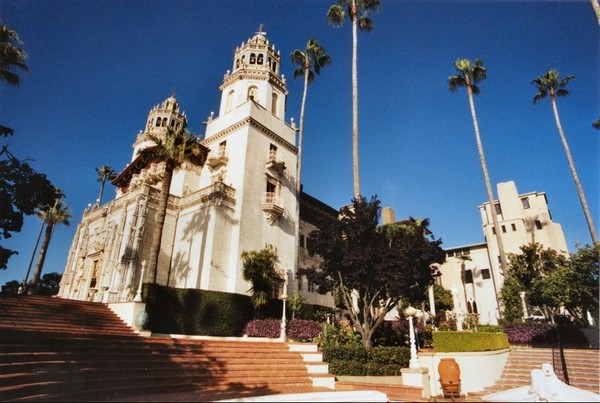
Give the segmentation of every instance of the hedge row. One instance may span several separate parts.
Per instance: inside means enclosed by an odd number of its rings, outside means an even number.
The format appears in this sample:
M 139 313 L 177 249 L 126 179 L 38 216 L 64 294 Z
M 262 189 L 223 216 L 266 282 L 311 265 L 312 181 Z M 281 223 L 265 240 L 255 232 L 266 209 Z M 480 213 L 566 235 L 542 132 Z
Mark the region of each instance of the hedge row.
M 410 350 L 406 347 L 385 347 L 379 346 L 373 348 L 369 353 L 361 346 L 323 346 L 323 360 L 329 363 L 329 372 L 335 375 L 344 376 L 397 376 L 401 375 L 401 369 L 407 367 L 410 359 Z
M 491 351 L 509 348 L 508 336 L 504 333 L 496 332 L 471 332 L 441 331 L 433 332 L 433 344 L 435 352 L 460 352 Z

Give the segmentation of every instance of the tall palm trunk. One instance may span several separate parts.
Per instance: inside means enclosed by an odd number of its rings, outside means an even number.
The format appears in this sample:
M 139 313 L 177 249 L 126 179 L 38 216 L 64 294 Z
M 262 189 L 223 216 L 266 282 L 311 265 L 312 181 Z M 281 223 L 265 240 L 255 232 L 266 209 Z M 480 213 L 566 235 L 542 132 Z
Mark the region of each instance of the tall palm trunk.
M 25 289 L 26 288 L 29 277 L 30 272 L 35 256 L 39 243 L 45 223 L 45 220 L 42 220 L 42 225 L 41 223 L 40 229 L 37 236 L 35 245 L 28 265 L 27 270 L 22 282 L 23 289 Z
M 477 146 L 487 192 L 494 229 L 495 235 L 497 242 L 500 259 L 500 266 L 506 280 L 509 276 L 504 248 L 494 202 L 495 201 L 490 180 L 480 135 L 475 109 L 472 90 L 469 82 L 467 80 L 467 90 L 476 139 Z
M 160 197 L 156 215 L 156 224 L 152 238 L 150 248 L 151 253 L 149 261 L 150 265 L 150 282 L 155 283 L 157 282 L 158 262 L 160 253 L 163 229 L 167 211 L 169 194 L 173 175 L 173 169 L 167 164 L 165 169 L 161 187 Z
M 36 294 L 40 279 L 41 273 L 45 260 L 48 248 L 52 235 L 54 227 L 54 222 L 48 222 L 46 228 L 36 264 L 29 287 L 28 294 Z
M 352 34 L 353 38 L 352 59 L 352 87 L 353 117 L 352 130 L 353 152 L 353 175 L 354 197 L 357 198 L 360 196 L 359 160 L 358 146 L 358 89 L 357 66 L 357 8 L 354 0 L 351 12 L 352 12 Z
M 577 173 L 571 154 L 560 120 L 556 103 L 554 90 L 552 88 L 550 95 L 551 102 L 554 114 L 555 120 L 558 130 L 560 138 L 564 147 L 568 162 L 579 197 L 594 245 L 599 243 L 598 237 L 595 229 L 590 211 L 585 197 L 584 192 L 578 177 Z
M 105 186 L 105 183 L 106 179 L 103 179 L 101 182 L 100 190 L 98 200 L 98 205 L 100 205 L 102 204 L 103 190 Z
M 310 69 L 309 71 L 309 66 L 305 66 L 304 77 L 304 84 L 300 116 L 298 142 L 298 154 L 297 161 L 296 184 L 296 192 L 295 237 L 296 241 L 295 254 L 295 273 L 297 272 L 300 266 L 299 258 L 300 238 L 300 210 L 301 188 L 302 160 L 303 140 L 304 118 Z

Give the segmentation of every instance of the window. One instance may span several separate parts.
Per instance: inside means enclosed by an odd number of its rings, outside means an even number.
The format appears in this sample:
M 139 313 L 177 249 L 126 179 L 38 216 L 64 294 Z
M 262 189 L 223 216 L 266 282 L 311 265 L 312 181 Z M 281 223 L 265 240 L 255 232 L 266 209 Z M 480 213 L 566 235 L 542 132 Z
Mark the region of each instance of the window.
M 250 56 L 250 64 L 255 64 L 256 62 L 256 55 L 253 53 L 251 53 Z
M 465 270 L 464 275 L 464 280 L 465 284 L 469 284 L 473 283 L 473 275 L 472 270 Z
M 263 54 L 259 54 L 257 60 L 257 64 L 262 65 L 263 65 L 264 57 L 264 55 Z
M 277 157 L 277 152 L 278 148 L 274 144 L 270 144 L 269 150 L 268 161 L 276 161 Z
M 467 304 L 467 309 L 468 313 L 478 313 L 478 310 L 476 301 L 471 298 L 470 298 Z
M 226 141 L 222 141 L 224 142 L 219 143 L 218 154 L 220 156 L 224 156 L 226 152 Z
M 300 246 L 301 248 L 305 248 L 305 237 L 304 235 L 300 235 Z
M 308 281 L 308 287 L 307 287 L 309 292 L 315 292 L 315 283 L 313 281 L 309 280 Z
M 298 291 L 302 291 L 303 287 L 303 277 L 302 275 L 298 275 L 297 278 L 297 287 Z
M 503 225 L 501 227 L 503 233 L 506 233 L 506 227 L 507 226 Z
M 515 232 L 517 230 L 516 225 L 515 223 L 512 223 L 511 226 L 513 232 Z
M 233 104 L 233 102 L 234 90 L 232 90 L 228 92 L 226 102 L 225 109 L 225 113 L 231 111 Z
M 540 220 L 535 220 L 535 224 L 537 229 L 540 230 L 542 229 L 542 224 Z
M 530 207 L 530 205 L 528 197 L 523 197 L 525 198 L 521 198 L 522 205 L 524 209 L 529 209 Z
M 277 107 L 278 97 L 276 93 L 272 93 L 272 97 L 271 112 L 274 115 L 278 114 L 277 113 Z
M 496 228 L 492 227 L 492 232 L 495 236 L 496 232 L 495 229 Z
M 496 205 L 495 203 L 495 208 L 496 214 L 502 214 L 502 210 L 500 205 L 498 202 Z
M 488 268 L 484 269 L 482 269 L 481 272 L 482 279 L 490 279 L 491 277 L 490 273 L 490 269 Z
M 162 121 L 160 117 L 158 119 L 157 117 L 156 123 L 156 127 L 160 127 L 161 125 L 161 123 Z

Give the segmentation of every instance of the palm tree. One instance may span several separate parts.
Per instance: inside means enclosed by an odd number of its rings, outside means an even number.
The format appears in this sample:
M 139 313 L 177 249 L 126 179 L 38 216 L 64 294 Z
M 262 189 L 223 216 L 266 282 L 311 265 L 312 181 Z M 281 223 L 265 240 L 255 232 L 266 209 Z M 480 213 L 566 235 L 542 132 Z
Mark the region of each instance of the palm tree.
M 473 95 L 478 95 L 480 91 L 477 85 L 479 82 L 486 79 L 487 73 L 482 60 L 476 58 L 473 65 L 469 59 L 458 59 L 454 65 L 457 74 L 449 77 L 448 82 L 450 91 L 454 92 L 460 87 L 466 87 L 467 91 L 474 128 L 478 151 L 488 197 L 495 234 L 497 242 L 500 260 L 500 268 L 506 279 L 508 276 L 507 263 L 495 206 L 495 201 L 490 180 L 479 130 L 475 108 L 474 104 Z
M 17 46 L 22 44 L 22 43 L 17 32 L 2 24 L 0 27 L 0 79 L 4 80 L 10 85 L 19 86 L 20 82 L 20 78 L 18 74 L 13 71 L 17 68 L 27 72 L 28 66 L 26 65 L 27 53 L 21 48 Z
M 594 244 L 598 244 L 598 239 L 587 202 L 584 193 L 583 189 L 579 180 L 571 154 L 564 132 L 561 125 L 556 102 L 556 97 L 567 96 L 569 93 L 565 88 L 568 83 L 575 76 L 568 76 L 561 79 L 559 73 L 555 68 L 547 71 L 544 75 L 533 80 L 530 84 L 535 84 L 537 92 L 533 99 L 534 105 L 539 100 L 544 98 L 549 94 L 553 110 L 556 124 L 567 158 L 568 162 L 584 213 L 591 236 Z
M 156 224 L 152 238 L 150 248 L 149 270 L 151 276 L 150 281 L 155 283 L 157 278 L 158 262 L 159 254 L 161 246 L 162 234 L 167 210 L 169 194 L 174 171 L 187 162 L 202 167 L 206 159 L 208 153 L 208 149 L 200 143 L 198 138 L 190 134 L 186 127 L 176 130 L 169 128 L 161 135 L 156 135 L 148 134 L 148 138 L 156 145 L 140 150 L 139 154 L 148 164 L 164 162 L 165 166 L 161 185 L 159 203 L 157 209 Z
M 268 245 L 260 251 L 243 251 L 241 255 L 243 265 L 242 276 L 244 280 L 250 282 L 251 286 L 249 290 L 251 293 L 251 297 L 255 310 L 255 320 L 261 307 L 267 304 L 271 297 L 274 287 L 282 279 L 277 275 L 275 264 L 277 260 L 277 254 L 273 246 Z
M 33 250 L 31 256 L 27 269 L 26 273 L 23 279 L 22 284 L 23 289 L 26 289 L 30 271 L 34 260 L 35 256 L 41 237 L 44 227 L 46 223 L 42 212 L 37 211 L 36 214 L 38 217 L 42 218 L 42 222 L 37 236 L 35 245 Z M 60 188 L 54 187 L 54 199 L 56 204 L 56 200 L 66 197 Z
M 69 225 L 69 221 L 71 217 L 68 207 L 64 205 L 61 198 L 57 198 L 53 206 L 40 212 L 39 215 L 41 216 L 46 227 L 37 260 L 29 287 L 28 294 L 36 294 L 46 256 L 50 241 L 52 237 L 55 226 L 59 224 Z
M 100 182 L 101 184 L 99 196 L 96 202 L 98 206 L 102 204 L 102 200 L 103 192 L 106 181 L 110 181 L 116 178 L 117 174 L 109 165 L 104 165 L 100 168 L 95 168 L 95 170 L 98 175 L 97 182 Z
M 376 12 L 380 11 L 382 6 L 380 0 L 338 0 L 337 4 L 332 5 L 327 12 L 327 18 L 330 24 L 339 28 L 347 17 L 352 23 L 352 35 L 353 39 L 352 56 L 352 91 L 353 113 L 352 138 L 353 142 L 353 174 L 354 196 L 357 199 L 360 195 L 359 164 L 358 151 L 358 89 L 357 56 L 357 30 L 371 32 L 373 28 L 373 24 L 369 16 L 372 12 Z
M 321 68 L 331 64 L 332 60 L 325 50 L 313 36 L 308 42 L 304 51 L 297 49 L 291 53 L 291 63 L 299 65 L 294 72 L 294 79 L 300 77 L 304 77 L 304 85 L 300 116 L 300 121 L 298 143 L 298 150 L 296 180 L 296 225 L 295 229 L 296 241 L 296 264 L 296 269 L 298 268 L 299 230 L 299 214 L 300 208 L 301 186 L 302 160 L 304 124 L 304 119 L 306 104 L 308 84 L 311 83 L 320 72 Z

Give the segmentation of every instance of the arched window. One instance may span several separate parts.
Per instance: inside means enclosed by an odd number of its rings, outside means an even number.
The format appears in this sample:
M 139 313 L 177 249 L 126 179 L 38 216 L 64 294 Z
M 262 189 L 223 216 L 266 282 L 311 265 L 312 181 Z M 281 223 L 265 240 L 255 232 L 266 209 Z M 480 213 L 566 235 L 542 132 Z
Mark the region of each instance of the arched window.
M 273 115 L 277 115 L 277 107 L 278 97 L 277 93 L 273 92 L 272 94 L 272 98 L 271 111 Z
M 250 64 L 255 64 L 256 62 L 256 55 L 253 53 L 251 53 L 250 56 Z
M 156 127 L 160 127 L 161 125 L 161 119 L 159 116 L 156 120 Z
M 163 118 L 162 123 L 163 124 L 160 126 L 165 127 L 167 126 L 167 118 Z
M 172 120 L 170 126 L 173 127 L 175 126 L 175 122 L 176 121 Z
M 273 61 L 271 67 L 272 67 L 272 71 L 276 73 L 277 71 L 277 62 L 275 61 Z
M 233 104 L 234 90 L 231 90 L 227 95 L 226 103 L 225 108 L 225 113 L 231 111 Z
M 264 60 L 264 55 L 262 54 L 260 54 L 258 55 L 257 64 L 262 65 Z

